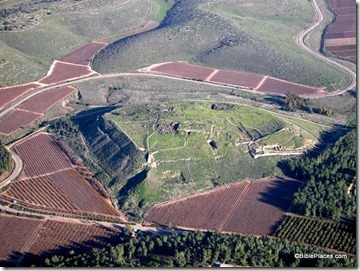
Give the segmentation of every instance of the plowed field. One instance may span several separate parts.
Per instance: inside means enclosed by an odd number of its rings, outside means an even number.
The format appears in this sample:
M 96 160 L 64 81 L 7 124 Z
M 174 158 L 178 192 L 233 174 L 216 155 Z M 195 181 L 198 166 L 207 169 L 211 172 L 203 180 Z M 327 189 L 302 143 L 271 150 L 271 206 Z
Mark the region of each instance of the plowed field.
M 44 222 L 38 219 L 29 219 L 12 216 L 2 215 L 1 213 L 0 218 L 0 238 L 1 242 L 0 251 L 0 259 L 8 259 L 16 252 L 24 252 L 24 249 L 26 249 L 26 244 L 32 241 L 35 237 L 40 225 Z
M 356 2 L 352 0 L 328 0 L 329 4 L 331 8 L 337 15 L 336 20 L 329 28 L 326 34 L 325 48 L 333 54 L 342 57 L 352 60 L 356 60 L 356 25 L 357 27 L 356 18 Z M 340 44 L 344 48 L 339 48 Z
M 269 93 L 284 94 L 289 91 L 298 95 L 307 96 L 316 95 L 321 91 L 320 89 L 304 85 L 294 83 L 270 77 L 266 77 L 263 75 L 238 71 L 222 70 L 217 70 L 207 67 L 188 64 L 184 62 L 171 62 L 152 66 L 145 69 L 145 71 L 158 73 L 195 80 L 206 81 L 246 88 L 264 93 Z
M 21 158 L 24 164 L 24 170 L 27 177 L 32 177 L 51 173 L 73 167 L 69 159 L 59 147 L 55 141 L 48 134 L 40 133 L 18 144 L 16 144 L 15 149 Z
M 31 90 L 40 86 L 40 84 L 34 83 L 30 83 L 28 84 L 22 85 L 4 88 L 0 88 L 0 109 L 1 109 L 10 102 L 17 98 L 18 97 L 26 93 Z
M 72 87 L 66 86 L 68 87 L 62 87 L 53 89 L 37 95 L 29 100 L 28 100 L 20 106 L 17 108 L 21 109 L 38 113 L 42 114 L 48 109 L 56 103 L 67 96 L 76 91 L 76 89 Z
M 62 82 L 67 80 L 76 78 L 81 77 L 92 74 L 92 72 L 88 66 L 85 66 L 73 64 L 69 64 L 60 62 L 56 62 L 50 75 L 47 76 L 41 79 L 39 82 L 46 84 L 52 84 Z
M 188 64 L 184 62 L 172 62 L 168 63 L 162 64 L 151 69 L 153 71 L 158 72 L 169 75 L 182 77 L 190 79 L 200 80 L 204 81 L 215 69 L 201 66 L 199 66 Z
M 4 195 L 17 200 L 20 205 L 23 202 L 33 205 L 35 209 L 37 206 L 46 207 L 52 210 L 62 211 L 67 210 L 71 211 L 74 210 L 86 212 L 117 216 L 120 213 L 114 209 L 109 203 L 94 190 L 89 183 L 80 176 L 76 170 L 70 169 L 51 174 L 45 176 L 26 179 L 12 183 Z
M 271 235 L 287 210 L 291 202 L 292 195 L 303 183 L 293 180 L 273 178 L 275 179 L 262 179 L 242 182 L 233 184 L 191 196 L 155 206 L 145 216 L 145 220 L 149 222 L 153 222 L 161 224 L 178 226 L 187 228 L 215 230 L 259 235 Z
M 8 201 L 12 201 L 16 200 L 17 204 L 32 209 L 41 210 L 49 212 L 73 214 L 78 216 L 95 217 L 105 218 L 115 220 L 124 221 L 124 216 L 110 204 L 107 198 L 98 193 L 85 177 L 80 172 L 76 166 L 72 164 L 69 158 L 52 137 L 48 134 L 40 133 L 25 140 L 15 145 L 15 149 L 24 163 L 24 171 L 21 179 L 10 184 L 9 188 L 2 193 L 0 197 Z M 99 185 L 95 179 L 91 180 Z
M 42 115 L 37 113 L 19 110 L 13 110 L 13 111 L 0 120 L 0 134 L 3 134 L 8 135 L 13 133 L 21 128 L 26 126 L 29 125 L 42 116 Z
M 78 49 L 58 59 L 60 60 L 60 61 L 83 65 L 89 65 L 90 62 L 93 56 L 100 50 L 106 46 L 106 43 L 90 42 L 89 43 Z
M 269 93 L 284 94 L 289 91 L 289 92 L 302 96 L 307 96 L 319 94 L 320 90 L 315 88 L 293 83 L 280 80 L 273 78 L 267 78 L 264 82 L 258 89 L 258 91 Z
M 90 249 L 93 247 L 101 247 L 104 243 L 109 243 L 119 237 L 121 230 L 111 227 L 86 223 L 77 223 L 63 222 L 55 220 L 43 219 L 35 219 L 25 218 L 0 214 L 0 238 L 1 242 L 0 251 L 0 260 L 17 260 L 25 253 L 36 255 L 47 253 L 51 256 L 52 251 L 60 252 L 63 248 L 74 249 L 81 247 L 83 249 Z
M 254 74 L 241 72 L 237 72 L 224 70 L 221 70 L 213 76 L 210 81 L 228 84 L 240 86 L 244 86 L 249 87 L 253 89 L 255 89 L 264 77 L 263 75 Z

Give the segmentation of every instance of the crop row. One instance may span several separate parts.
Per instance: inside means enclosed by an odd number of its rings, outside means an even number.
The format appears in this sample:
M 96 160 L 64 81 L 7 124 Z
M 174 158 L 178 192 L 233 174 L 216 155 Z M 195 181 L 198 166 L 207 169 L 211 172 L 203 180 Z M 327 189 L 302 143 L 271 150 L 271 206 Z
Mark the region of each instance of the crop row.
M 278 237 L 287 239 L 291 241 L 303 242 L 308 244 L 312 244 L 317 246 L 329 248 L 347 252 L 355 254 L 356 250 L 356 242 L 355 229 L 349 225 L 342 222 L 334 223 L 336 222 L 322 221 L 301 217 L 287 216 L 276 231 L 276 236 Z
M 291 197 L 301 184 L 300 182 L 292 180 L 266 179 L 259 179 L 261 180 L 246 181 L 215 189 L 212 191 L 203 192 L 196 195 L 176 200 L 155 206 L 145 217 L 145 221 L 157 223 L 164 225 L 170 225 L 190 228 L 216 230 L 227 232 L 234 232 L 261 235 L 272 235 L 274 227 L 281 219 L 291 202 Z
M 70 246 L 82 246 L 87 245 L 84 243 L 90 244 L 91 241 L 95 241 L 99 242 L 101 239 L 105 239 L 109 238 L 113 235 L 116 234 L 116 230 L 112 228 L 108 228 L 91 224 L 70 223 L 50 220 L 48 220 L 43 225 L 39 236 L 31 247 L 30 249 L 30 253 L 37 254 L 47 252 L 50 250 L 61 249 L 59 248 Z
M 37 135 L 30 138 L 25 141 L 20 143 L 15 146 L 15 149 L 23 161 L 25 166 L 24 170 L 27 176 L 30 177 L 51 173 L 55 171 L 61 170 L 72 167 L 70 160 L 67 157 L 62 151 L 53 139 L 47 134 L 41 133 Z
M 0 255 L 0 259 L 6 259 L 14 253 L 17 252 L 22 252 L 26 243 L 34 237 L 33 234 L 37 229 L 42 222 L 42 220 L 38 219 L 31 219 L 19 218 L 14 216 L 10 216 L 1 214 L 0 217 L 0 234 L 1 238 Z

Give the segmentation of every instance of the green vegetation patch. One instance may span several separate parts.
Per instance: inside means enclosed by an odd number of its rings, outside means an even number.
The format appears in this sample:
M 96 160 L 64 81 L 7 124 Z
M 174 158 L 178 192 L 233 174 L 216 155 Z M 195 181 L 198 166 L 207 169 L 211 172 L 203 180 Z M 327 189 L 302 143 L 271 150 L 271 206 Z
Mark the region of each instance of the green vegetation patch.
M 0 142 L 0 181 L 1 181 L 9 175 L 13 166 L 13 161 L 10 154 L 1 141 Z
M 259 237 L 235 234 L 227 235 L 214 232 L 189 232 L 164 234 L 155 236 L 147 232 L 137 231 L 136 238 L 132 238 L 127 228 L 123 233 L 111 238 L 118 240 L 115 244 L 105 244 L 98 248 L 87 249 L 85 252 L 79 249 L 72 250 L 65 248 L 65 252 L 41 257 L 34 257 L 23 265 L 27 266 L 60 267 L 72 266 L 85 267 L 182 267 L 193 267 L 216 266 L 215 263 L 225 263 L 235 267 L 336 267 L 356 267 L 356 257 L 351 257 L 336 259 L 334 253 L 326 250 L 300 244 L 290 243 L 286 241 L 267 237 Z M 296 253 L 309 254 L 330 254 L 331 258 L 300 259 L 294 257 Z
M 292 160 L 289 164 L 289 170 L 293 173 L 296 178 L 308 180 L 307 185 L 294 194 L 293 206 L 293 210 L 305 216 L 316 217 L 339 220 L 343 217 L 352 218 L 356 216 L 356 196 L 354 191 L 356 186 L 356 129 L 353 128 L 341 137 L 333 144 L 322 152 L 312 157 L 303 157 Z
M 260 157 L 254 160 L 251 154 L 255 146 L 265 146 L 269 143 L 284 146 L 285 150 L 278 150 L 277 154 L 298 149 L 305 149 L 309 147 L 308 141 L 313 141 L 313 136 L 309 138 L 303 128 L 288 122 L 272 113 L 251 107 L 227 103 L 194 102 L 166 102 L 158 104 L 127 105 L 104 115 L 109 120 L 137 146 L 138 150 L 143 151 L 146 158 L 147 175 L 136 185 L 131 187 L 131 191 L 121 191 L 120 200 L 123 209 L 132 212 L 137 209 L 141 213 L 143 208 L 147 208 L 155 203 L 164 201 L 215 186 L 240 180 L 246 178 L 259 178 L 273 175 L 276 171 L 278 161 L 282 160 L 283 156 Z
M 339 222 L 323 221 L 301 217 L 287 216 L 279 226 L 276 231 L 275 235 L 278 237 L 287 239 L 290 241 L 294 241 L 303 243 L 316 245 L 316 246 L 329 248 L 354 254 L 356 253 L 356 233 L 355 220 L 352 225 L 344 222 Z

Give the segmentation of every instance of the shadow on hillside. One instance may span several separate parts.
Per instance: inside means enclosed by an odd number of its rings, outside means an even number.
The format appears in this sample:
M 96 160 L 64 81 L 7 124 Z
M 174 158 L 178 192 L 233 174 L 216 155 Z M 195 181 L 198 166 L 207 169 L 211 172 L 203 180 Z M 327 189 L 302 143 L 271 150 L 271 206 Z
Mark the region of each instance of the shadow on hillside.
M 270 205 L 274 206 L 283 212 L 288 212 L 292 203 L 294 193 L 298 191 L 298 189 L 304 186 L 305 182 L 297 180 L 289 179 L 278 177 L 275 181 L 269 182 L 268 186 L 261 192 L 259 194 L 260 196 L 259 201 Z M 270 229 L 270 235 L 274 234 L 277 228 L 282 221 L 284 217 L 283 215 L 280 219 L 274 222 Z
M 91 236 L 91 240 L 83 242 L 78 242 L 70 241 L 67 245 L 62 245 L 55 249 L 47 250 L 46 252 L 39 254 L 28 253 L 24 253 L 16 251 L 13 251 L 6 260 L 1 260 L 0 262 L 1 266 L 6 267 L 16 267 L 38 266 L 42 266 L 46 258 L 50 259 L 56 255 L 62 255 L 65 257 L 74 253 L 77 254 L 88 253 L 94 248 L 102 248 L 106 244 L 115 245 L 126 240 L 131 236 L 124 234 L 124 230 L 116 226 L 117 230 L 112 230 L 102 225 L 98 224 L 98 227 L 106 229 L 107 237 L 99 235 Z M 42 242 L 44 246 L 43 248 L 46 249 L 46 242 L 51 240 L 46 240 L 46 236 L 42 236 L 40 240 L 36 240 L 36 242 Z M 88 265 L 92 265 L 89 262 Z
M 304 185 L 304 182 L 298 180 L 288 179 L 277 177 L 276 180 L 269 182 L 268 186 L 261 192 L 259 194 L 260 196 L 259 201 L 274 206 L 284 212 L 287 212 L 292 201 L 293 194 L 298 191 L 298 189 Z
M 332 146 L 340 137 L 345 135 L 348 131 L 353 128 L 343 125 L 334 125 L 331 129 L 324 131 L 320 133 L 319 143 L 302 155 L 291 159 L 282 160 L 277 163 L 277 167 L 279 167 L 286 176 L 290 177 L 295 178 L 295 172 L 291 171 L 289 164 L 290 164 L 292 160 L 297 159 L 301 159 L 317 157 L 321 153 L 326 149 Z

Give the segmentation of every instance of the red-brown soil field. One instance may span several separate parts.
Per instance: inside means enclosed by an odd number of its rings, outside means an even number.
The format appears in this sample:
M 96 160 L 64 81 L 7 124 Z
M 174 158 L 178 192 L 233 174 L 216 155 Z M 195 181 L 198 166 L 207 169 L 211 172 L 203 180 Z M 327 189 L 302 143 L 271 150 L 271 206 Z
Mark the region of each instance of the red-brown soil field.
M 46 84 L 50 84 L 62 82 L 67 80 L 76 78 L 81 77 L 92 74 L 90 67 L 81 65 L 64 63 L 60 62 L 56 62 L 51 74 L 41 79 L 39 82 Z
M 21 109 L 38 113 L 42 114 L 48 109 L 59 101 L 72 93 L 76 91 L 76 89 L 72 87 L 69 86 L 63 87 L 52 89 L 48 91 L 42 93 L 28 100 L 17 108 Z
M 16 144 L 14 148 L 24 163 L 24 169 L 20 179 L 12 183 L 0 196 L 4 200 L 12 202 L 16 200 L 18 205 L 26 207 L 26 208 L 50 212 L 71 214 L 89 217 L 101 217 L 120 221 L 124 221 L 124 217 L 122 213 L 115 209 L 110 203 L 106 195 L 102 195 L 96 191 L 90 182 L 88 177 L 86 178 L 81 173 L 78 166 L 73 165 L 70 159 L 53 138 L 48 134 L 44 133 L 40 133 Z M 95 179 L 91 178 L 92 183 L 96 182 L 100 186 Z
M 15 145 L 14 149 L 18 154 L 21 158 L 24 164 L 24 172 L 27 177 L 33 177 L 46 174 L 52 173 L 60 170 L 69 169 L 73 168 L 71 162 L 52 137 L 48 134 L 40 133 L 27 139 L 26 140 Z
M 326 35 L 325 46 L 326 50 L 331 52 L 333 54 L 351 60 L 356 61 L 356 2 L 352 0 L 328 0 L 329 5 L 332 10 L 336 13 L 336 20 L 328 29 Z M 339 48 L 340 44 L 345 47 L 343 49 Z
M 28 92 L 33 89 L 38 87 L 42 85 L 35 83 L 30 83 L 28 84 L 23 85 L 8 87 L 4 88 L 0 88 L 0 109 L 1 109 L 10 102 L 14 100 L 18 97 Z
M 107 45 L 107 44 L 103 43 L 93 42 L 89 42 L 89 43 L 78 49 L 58 59 L 61 61 L 76 64 L 85 65 L 89 65 L 90 62 L 93 56 L 99 51 Z
M 269 93 L 284 94 L 288 91 L 289 91 L 300 96 L 305 95 L 314 95 L 318 94 L 321 90 L 316 88 L 298 84 L 293 83 L 269 77 L 268 76 L 264 82 L 258 89 L 258 91 Z
M 19 129 L 28 125 L 32 123 L 37 119 L 41 117 L 42 115 L 37 113 L 24 111 L 20 110 L 13 110 L 3 118 L 1 119 L 0 124 L 0 134 L 4 134 L 7 135 L 11 134 Z
M 210 81 L 213 82 L 228 84 L 232 85 L 249 87 L 250 88 L 255 89 L 264 77 L 263 75 L 254 74 L 242 72 L 238 72 L 225 70 L 219 70 L 211 79 Z
M 169 62 L 171 63 L 166 63 L 158 66 L 150 70 L 164 74 L 175 76 L 182 77 L 190 79 L 200 80 L 204 81 L 215 69 L 201 66 L 193 65 L 183 62 Z
M 43 225 L 43 229 L 40 234 L 36 239 L 34 243 L 29 250 L 30 253 L 35 254 L 45 253 L 51 250 L 61 249 L 63 247 L 70 246 L 75 247 L 81 245 L 89 244 L 92 242 L 103 244 L 105 239 L 109 239 L 120 231 L 115 228 L 111 227 L 107 227 L 100 225 L 77 223 L 70 223 L 58 221 L 51 220 L 47 220 Z
M 258 91 L 262 93 L 273 93 L 282 95 L 289 91 L 298 95 L 317 95 L 321 90 L 317 88 L 294 83 L 258 74 L 254 74 L 245 72 L 224 70 L 217 70 L 207 67 L 192 65 L 182 62 L 170 62 L 168 63 L 160 64 L 152 67 L 146 68 L 145 71 L 159 73 L 179 77 L 196 80 L 213 82 L 214 83 L 224 84 L 251 89 L 254 91 Z
M 99 247 L 115 238 L 122 230 L 113 227 L 86 223 L 61 222 L 57 220 L 47 219 L 25 218 L 0 214 L 0 238 L 2 244 L 0 248 L 0 260 L 18 260 L 25 253 L 29 256 L 43 254 L 50 254 L 54 251 L 58 252 L 65 247 L 75 249 L 79 247 L 91 249 L 92 246 Z
M 15 252 L 24 252 L 26 249 L 26 245 L 36 238 L 36 234 L 40 227 L 43 221 L 36 219 L 30 219 L 20 218 L 13 216 L 4 215 L 0 214 L 0 237 L 1 242 L 0 251 L 0 259 L 7 259 Z
M 10 184 L 10 187 L 2 194 L 10 199 L 17 200 L 20 205 L 24 203 L 28 206 L 33 204 L 33 208 L 42 207 L 56 212 L 79 211 L 86 213 L 94 213 L 103 214 L 111 216 L 117 216 L 121 214 L 105 200 L 100 194 L 95 191 L 87 181 L 83 179 L 75 169 L 69 169 L 71 170 L 66 170 L 44 176 L 27 179 L 23 179 Z
M 72 87 L 67 86 L 53 89 L 35 96 L 25 102 L 16 109 L 12 111 L 2 119 L 0 121 L 0 134 L 4 134 L 8 135 L 13 133 L 23 127 L 29 125 L 39 118 L 42 117 L 44 112 L 59 101 L 72 93 L 76 91 L 76 89 Z
M 289 207 L 293 193 L 303 184 L 299 181 L 287 179 L 273 178 L 239 182 L 183 198 L 158 205 L 151 209 L 143 218 L 148 222 L 152 222 L 167 225 L 171 224 L 175 226 L 198 229 L 209 230 L 217 230 L 225 232 L 233 232 L 258 235 L 271 235 Z

